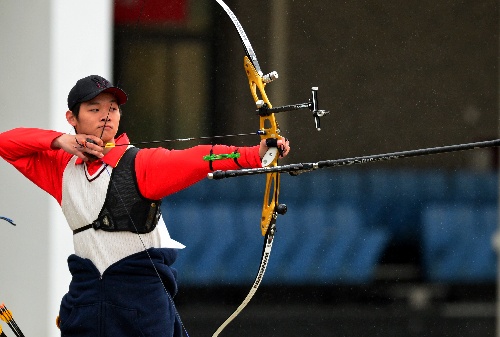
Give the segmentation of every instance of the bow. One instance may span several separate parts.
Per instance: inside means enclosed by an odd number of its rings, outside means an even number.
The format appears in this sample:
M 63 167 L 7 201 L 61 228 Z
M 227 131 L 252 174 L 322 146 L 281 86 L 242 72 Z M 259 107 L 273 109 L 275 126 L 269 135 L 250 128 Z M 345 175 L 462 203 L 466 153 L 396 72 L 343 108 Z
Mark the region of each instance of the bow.
M 4 220 L 15 226 L 16 226 L 16 225 L 12 219 L 6 217 L 0 216 L 0 219 L 3 220 Z
M 280 137 L 280 130 L 274 113 L 303 109 L 309 109 L 313 112 L 316 128 L 320 131 L 320 117 L 329 112 L 318 109 L 317 93 L 318 87 L 312 88 L 312 97 L 309 102 L 273 108 L 265 90 L 266 85 L 278 78 L 278 73 L 274 71 L 265 75 L 262 71 L 253 48 L 242 26 L 233 12 L 222 0 L 216 0 L 230 18 L 238 32 L 245 51 L 243 63 L 251 93 L 257 108 L 259 119 L 259 129 L 258 133 L 269 149 L 261 160 L 264 168 L 276 168 L 280 152 L 277 147 L 277 141 Z M 275 233 L 278 215 L 284 215 L 287 210 L 286 204 L 279 204 L 280 172 L 267 172 L 260 225 L 262 235 L 265 237 L 263 251 L 259 268 L 256 278 L 250 291 L 244 300 L 232 315 L 218 328 L 213 337 L 217 336 L 243 309 L 249 302 L 258 289 L 263 277 L 269 260 Z

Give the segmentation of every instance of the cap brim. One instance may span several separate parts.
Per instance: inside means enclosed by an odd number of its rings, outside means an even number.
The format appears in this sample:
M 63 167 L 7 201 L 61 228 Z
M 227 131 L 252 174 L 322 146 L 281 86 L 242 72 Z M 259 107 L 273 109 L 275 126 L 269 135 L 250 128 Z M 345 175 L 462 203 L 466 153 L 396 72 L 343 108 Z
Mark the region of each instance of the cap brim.
M 104 90 L 100 93 L 104 92 L 113 94 L 117 99 L 117 103 L 120 105 L 125 104 L 128 98 L 125 92 L 119 88 L 115 87 L 111 87 Z

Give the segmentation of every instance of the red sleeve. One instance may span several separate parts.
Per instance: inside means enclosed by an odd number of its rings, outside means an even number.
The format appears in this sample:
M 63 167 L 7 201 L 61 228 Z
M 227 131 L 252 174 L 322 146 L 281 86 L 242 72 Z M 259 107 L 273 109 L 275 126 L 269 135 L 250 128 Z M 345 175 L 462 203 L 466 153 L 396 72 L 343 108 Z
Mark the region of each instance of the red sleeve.
M 51 148 L 52 141 L 64 133 L 54 131 L 31 128 L 18 128 L 6 132 L 0 133 L 0 156 L 15 167 L 19 171 L 31 181 L 54 197 L 60 204 L 62 197 L 62 175 L 71 155 L 63 151 Z
M 259 146 L 249 147 L 238 147 L 219 145 L 202 145 L 183 150 L 168 150 L 163 148 L 143 149 L 138 152 L 135 165 L 137 178 L 140 191 L 144 197 L 152 199 L 160 199 L 166 196 L 179 191 L 201 180 L 206 177 L 208 173 L 214 170 L 229 170 L 243 168 L 252 168 L 261 167 L 261 160 L 259 156 Z M 238 159 L 213 160 L 210 168 L 210 162 L 203 159 L 204 156 L 212 154 L 227 154 L 235 152 L 236 151 L 241 155 Z

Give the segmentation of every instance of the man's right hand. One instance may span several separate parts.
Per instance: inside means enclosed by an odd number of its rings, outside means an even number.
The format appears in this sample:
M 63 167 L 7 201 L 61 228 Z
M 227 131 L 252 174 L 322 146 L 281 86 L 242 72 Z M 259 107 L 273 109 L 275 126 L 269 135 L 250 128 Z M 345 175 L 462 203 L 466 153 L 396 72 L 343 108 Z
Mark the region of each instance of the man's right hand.
M 103 157 L 104 144 L 102 140 L 95 136 L 91 135 L 79 134 L 75 135 L 63 134 L 55 139 L 52 144 L 52 148 L 59 148 L 70 154 L 75 155 L 85 161 L 91 161 Z

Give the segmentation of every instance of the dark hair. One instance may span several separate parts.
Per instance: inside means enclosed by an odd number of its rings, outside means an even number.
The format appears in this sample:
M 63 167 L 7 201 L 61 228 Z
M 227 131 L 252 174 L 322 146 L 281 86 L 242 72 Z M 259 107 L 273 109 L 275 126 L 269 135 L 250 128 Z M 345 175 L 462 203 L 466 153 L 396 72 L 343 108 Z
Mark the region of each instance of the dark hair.
M 81 103 L 76 103 L 71 110 L 74 116 L 78 119 L 79 115 L 80 107 L 81 107 Z

